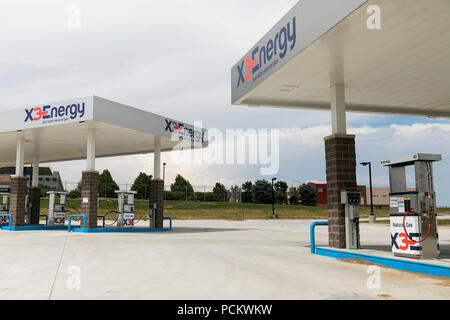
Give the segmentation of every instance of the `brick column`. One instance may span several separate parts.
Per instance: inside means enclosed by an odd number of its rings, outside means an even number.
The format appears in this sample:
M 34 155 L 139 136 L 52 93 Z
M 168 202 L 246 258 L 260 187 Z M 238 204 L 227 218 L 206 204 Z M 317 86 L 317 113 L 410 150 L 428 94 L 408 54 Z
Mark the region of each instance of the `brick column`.
M 98 201 L 99 179 L 99 171 L 82 171 L 82 190 L 81 194 L 82 198 L 82 206 L 81 210 L 82 214 L 85 214 L 87 218 L 87 228 L 90 229 L 97 228 L 97 205 Z M 88 202 L 83 201 L 83 200 L 87 198 Z
M 149 205 L 151 208 L 155 202 L 157 204 L 156 219 L 155 224 L 157 229 L 163 228 L 164 204 L 164 180 L 156 179 L 150 181 L 150 190 L 149 201 Z
M 10 199 L 10 214 L 12 214 L 12 226 L 24 226 L 25 210 L 25 203 L 27 188 L 26 183 L 27 185 L 27 177 L 22 177 L 15 176 L 11 177 L 10 190 L 11 190 Z
M 32 205 L 30 221 L 26 222 L 29 224 L 39 224 L 40 220 L 39 218 L 40 212 L 40 188 L 38 187 L 30 187 L 28 190 L 28 203 L 31 203 Z
M 326 166 L 327 188 L 328 212 L 328 220 L 329 246 L 333 248 L 346 248 L 345 229 L 345 212 L 344 205 L 341 204 L 340 194 L 340 190 L 357 191 L 356 174 L 356 164 L 355 141 L 355 135 L 334 134 L 325 138 Z

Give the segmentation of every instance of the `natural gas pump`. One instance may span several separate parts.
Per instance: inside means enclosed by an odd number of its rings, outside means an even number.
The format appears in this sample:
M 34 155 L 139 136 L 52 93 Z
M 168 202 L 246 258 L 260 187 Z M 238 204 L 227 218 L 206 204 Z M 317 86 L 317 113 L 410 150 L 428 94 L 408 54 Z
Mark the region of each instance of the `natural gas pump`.
M 131 191 L 115 191 L 118 195 L 118 204 L 117 215 L 118 213 L 117 222 L 117 228 L 129 228 L 134 226 L 134 197 L 137 192 Z
M 360 192 L 352 191 L 341 191 L 341 204 L 345 204 L 345 223 L 346 245 L 346 249 L 359 249 L 360 247 L 359 217 L 359 208 L 361 201 L 361 196 Z
M 9 194 L 10 193 L 2 192 L 0 195 L 2 201 L 0 205 L 0 214 L 9 214 L 8 202 Z M 9 218 L 7 217 L 0 217 L 0 224 L 8 223 L 9 222 Z
M 65 216 L 66 212 L 65 210 L 66 198 L 67 192 L 59 191 L 50 191 L 46 193 L 49 194 L 49 217 L 48 222 L 50 226 L 59 226 L 65 224 Z M 59 197 L 59 203 L 57 201 Z
M 437 226 L 436 197 L 435 195 L 432 163 L 438 161 L 442 161 L 441 155 L 425 154 L 420 153 L 404 157 L 390 160 L 382 161 L 381 165 L 389 167 L 390 192 L 390 216 L 392 252 L 397 256 L 403 256 L 415 258 L 439 258 L 439 248 Z M 406 166 L 414 166 L 415 172 L 415 190 L 408 190 L 406 180 Z

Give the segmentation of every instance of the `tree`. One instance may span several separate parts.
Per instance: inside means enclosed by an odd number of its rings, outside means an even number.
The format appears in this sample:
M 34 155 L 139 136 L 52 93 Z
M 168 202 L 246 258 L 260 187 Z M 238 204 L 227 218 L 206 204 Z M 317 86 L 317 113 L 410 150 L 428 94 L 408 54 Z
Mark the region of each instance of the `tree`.
M 251 181 L 248 181 L 243 184 L 242 185 L 242 193 L 241 198 L 242 196 L 242 202 L 247 203 L 252 203 L 253 201 L 253 193 L 252 191 L 253 185 Z
M 109 170 L 105 169 L 99 176 L 99 194 L 101 197 L 112 198 L 116 198 L 117 196 L 118 195 L 114 192 L 119 189 L 119 187 L 113 179 Z
M 132 184 L 131 190 L 137 192 L 136 197 L 136 198 L 140 199 L 144 199 L 146 198 L 149 191 L 150 177 L 146 173 L 140 172 L 139 174 L 134 181 L 133 186 Z
M 232 202 L 236 203 L 240 203 L 241 201 L 241 189 L 239 185 L 234 185 L 236 186 L 231 186 L 230 190 L 230 194 L 231 196 Z
M 316 206 L 317 204 L 317 195 L 315 189 L 311 186 L 307 184 L 302 184 L 299 188 L 299 194 L 300 204 L 306 206 Z
M 222 184 L 218 182 L 215 185 L 214 189 L 213 187 L 213 192 L 215 200 L 215 201 L 220 202 L 226 202 L 228 198 L 228 192 L 225 186 Z
M 171 186 L 171 191 L 174 192 L 178 191 L 179 192 L 184 192 L 189 194 L 193 192 L 194 191 L 192 186 L 188 180 L 187 180 L 179 174 L 178 174 L 175 179 L 175 181 Z
M 77 198 L 81 198 L 81 195 L 82 185 L 81 181 L 80 181 L 75 189 L 71 190 L 67 196 L 69 198 L 75 199 Z
M 254 185 L 252 189 L 255 203 L 266 204 L 271 204 L 272 202 L 272 184 L 265 180 L 257 180 Z
M 286 199 L 286 193 L 288 188 L 288 184 L 286 182 L 282 181 L 279 181 L 274 184 L 275 196 L 275 198 L 277 203 L 284 203 L 284 202 Z
M 46 185 L 40 184 L 38 185 L 40 189 L 40 196 L 41 198 L 45 198 L 48 197 L 47 191 L 52 191 L 57 190 Z
M 289 204 L 294 205 L 298 205 L 299 201 L 299 199 L 296 195 L 292 195 L 289 199 Z

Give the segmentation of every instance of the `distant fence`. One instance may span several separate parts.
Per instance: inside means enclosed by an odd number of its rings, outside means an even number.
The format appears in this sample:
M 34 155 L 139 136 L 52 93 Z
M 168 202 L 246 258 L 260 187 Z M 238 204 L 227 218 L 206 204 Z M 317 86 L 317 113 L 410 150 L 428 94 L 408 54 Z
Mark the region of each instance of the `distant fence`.
M 219 197 L 213 193 L 214 186 L 192 186 L 193 191 L 188 190 L 187 186 L 184 190 L 171 191 L 171 185 L 164 185 L 164 196 L 165 200 L 193 201 L 214 202 L 241 202 L 242 198 L 242 188 L 236 188 L 232 190 L 228 190 L 227 194 Z M 115 186 L 111 184 L 99 184 L 99 196 L 102 198 L 111 198 L 115 196 L 114 192 Z M 135 185 L 134 191 L 138 192 L 137 198 L 139 199 L 148 200 L 149 196 L 149 184 L 143 185 Z M 63 182 L 64 190 L 71 192 L 75 197 L 79 198 L 74 190 L 77 190 L 79 182 L 69 182 Z M 132 189 L 133 183 L 117 183 L 118 190 L 131 191 Z

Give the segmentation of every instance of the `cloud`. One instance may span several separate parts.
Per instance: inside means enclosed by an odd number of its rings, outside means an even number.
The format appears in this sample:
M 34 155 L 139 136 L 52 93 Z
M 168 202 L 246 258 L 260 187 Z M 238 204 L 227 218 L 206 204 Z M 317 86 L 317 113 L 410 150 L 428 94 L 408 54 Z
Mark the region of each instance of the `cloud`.
M 230 106 L 230 68 L 298 1 L 247 0 L 232 0 L 222 1 L 200 0 L 148 1 L 140 0 L 116 1 L 4 0 L 0 2 L 0 28 L 4 35 L 2 42 L 4 49 L 0 58 L 0 110 L 15 108 L 95 94 L 116 101 L 187 122 L 202 121 L 205 127 L 223 130 L 230 128 L 280 129 L 280 169 L 277 176 L 293 185 L 310 180 L 325 181 L 324 137 L 331 133 L 329 112 Z M 388 170 L 378 165 L 381 160 L 416 152 L 441 153 L 448 160 L 450 123 L 446 120 L 348 113 L 349 133 L 356 134 L 357 161 L 372 161 L 374 165 L 374 180 L 376 185 L 388 185 Z M 169 155 L 163 153 L 163 161 L 167 161 L 167 179 L 171 182 L 177 173 L 185 175 L 196 185 L 212 185 L 218 180 L 228 186 L 261 178 L 259 165 L 187 165 L 171 163 Z M 97 160 L 98 170 L 109 169 L 119 183 L 131 183 L 140 171 L 151 173 L 153 169 L 153 155 L 141 155 Z M 439 201 L 450 205 L 450 183 L 445 179 L 450 173 L 448 162 L 436 163 L 436 187 Z M 60 170 L 64 180 L 78 182 L 85 167 L 85 161 L 52 164 L 55 169 Z M 67 30 L 67 7 L 78 4 L 81 14 L 81 30 Z M 358 166 L 358 183 L 368 183 L 367 168 Z

